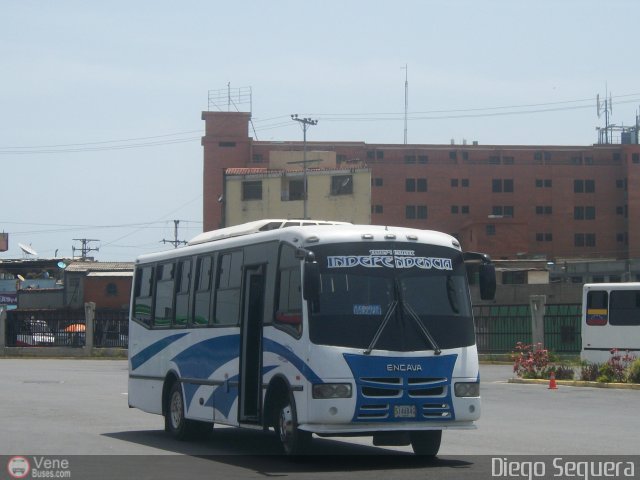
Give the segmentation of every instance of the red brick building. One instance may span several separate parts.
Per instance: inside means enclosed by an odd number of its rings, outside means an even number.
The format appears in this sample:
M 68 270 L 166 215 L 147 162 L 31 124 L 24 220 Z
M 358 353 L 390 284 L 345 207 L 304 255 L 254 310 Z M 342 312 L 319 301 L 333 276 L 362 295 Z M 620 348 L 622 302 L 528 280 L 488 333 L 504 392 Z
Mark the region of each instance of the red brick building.
M 640 257 L 640 144 L 572 146 L 470 145 L 425 145 L 369 144 L 362 142 L 319 142 L 307 141 L 307 150 L 334 151 L 339 166 L 364 162 L 371 170 L 371 218 L 373 224 L 389 224 L 444 231 L 459 238 L 467 250 L 484 251 L 497 258 L 514 258 L 535 256 L 627 259 Z M 224 170 L 230 167 L 259 167 L 268 165 L 270 151 L 303 150 L 302 142 L 276 142 L 254 141 L 249 135 L 249 113 L 225 112 L 203 112 L 201 119 L 205 120 L 203 186 L 204 197 L 203 214 L 205 231 L 225 226 L 220 202 L 224 192 Z

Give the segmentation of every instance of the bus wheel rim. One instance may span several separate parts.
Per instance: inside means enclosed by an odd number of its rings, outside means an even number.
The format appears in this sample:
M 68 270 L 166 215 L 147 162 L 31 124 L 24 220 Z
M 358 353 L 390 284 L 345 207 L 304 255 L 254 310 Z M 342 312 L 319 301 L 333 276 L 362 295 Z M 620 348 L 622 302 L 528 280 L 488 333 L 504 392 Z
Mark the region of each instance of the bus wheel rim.
M 171 403 L 170 410 L 171 416 L 172 426 L 177 429 L 180 425 L 182 421 L 182 400 L 179 392 L 175 392 L 172 398 Z

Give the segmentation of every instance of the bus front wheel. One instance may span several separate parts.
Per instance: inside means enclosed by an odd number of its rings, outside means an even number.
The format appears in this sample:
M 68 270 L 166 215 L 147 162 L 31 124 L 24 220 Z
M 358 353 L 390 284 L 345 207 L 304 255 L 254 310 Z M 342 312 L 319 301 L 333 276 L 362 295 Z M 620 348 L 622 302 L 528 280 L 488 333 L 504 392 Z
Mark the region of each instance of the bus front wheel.
M 281 404 L 276 415 L 276 425 L 275 423 L 276 432 L 282 445 L 285 454 L 290 455 L 298 455 L 304 453 L 308 448 L 311 438 L 311 433 L 298 429 L 297 416 L 295 402 L 290 394 L 289 398 Z
M 441 430 L 429 430 L 427 431 L 414 431 L 410 433 L 410 439 L 413 451 L 417 455 L 435 457 L 439 450 L 441 442 L 442 432 Z

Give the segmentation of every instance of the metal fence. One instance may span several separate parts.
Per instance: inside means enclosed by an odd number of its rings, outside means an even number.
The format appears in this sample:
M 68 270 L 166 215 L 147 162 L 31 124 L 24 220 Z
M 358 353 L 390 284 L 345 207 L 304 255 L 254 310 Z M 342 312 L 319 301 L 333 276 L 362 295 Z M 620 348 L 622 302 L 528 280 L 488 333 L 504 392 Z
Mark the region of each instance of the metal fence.
M 476 336 L 479 353 L 507 353 L 513 351 L 517 342 L 532 343 L 532 328 L 531 311 L 529 305 L 476 305 L 473 310 L 476 327 Z M 581 349 L 581 304 L 557 304 L 555 305 L 546 305 L 544 320 L 544 344 L 546 348 L 555 353 L 579 353 Z
M 27 347 L 31 346 L 50 347 L 56 346 L 83 347 L 86 343 L 86 321 L 84 308 L 78 309 L 68 309 L 11 310 L 7 311 L 7 317 L 5 335 L 5 342 L 8 347 Z M 113 347 L 128 348 L 128 310 L 110 310 L 98 309 L 95 311 L 93 347 Z

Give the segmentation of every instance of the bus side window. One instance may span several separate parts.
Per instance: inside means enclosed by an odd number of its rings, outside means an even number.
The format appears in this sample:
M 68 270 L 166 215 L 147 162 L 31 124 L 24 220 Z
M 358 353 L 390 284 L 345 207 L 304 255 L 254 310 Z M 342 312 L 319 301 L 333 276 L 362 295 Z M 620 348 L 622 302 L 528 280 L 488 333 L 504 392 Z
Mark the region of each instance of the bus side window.
M 134 309 L 133 316 L 134 320 L 144 324 L 148 327 L 152 326 L 152 319 L 151 315 L 152 309 L 153 278 L 154 274 L 154 269 L 151 265 L 136 269 L 134 296 Z
M 243 251 L 236 251 L 220 255 L 219 260 L 219 269 L 216 286 L 214 325 L 238 325 L 240 309 L 240 293 L 242 281 Z
M 640 290 L 617 290 L 610 293 L 610 317 L 609 321 L 611 325 L 617 325 L 636 326 L 640 325 Z
M 278 327 L 295 337 L 299 337 L 302 331 L 302 303 L 301 274 L 300 261 L 295 258 L 295 249 L 287 245 L 283 245 L 281 251 L 278 271 L 277 300 L 274 319 L 274 324 Z
M 211 292 L 211 283 L 213 260 L 212 256 L 198 257 L 197 263 L 195 285 L 193 322 L 195 326 L 204 326 L 209 325 Z
M 587 301 L 586 324 L 592 326 L 606 325 L 608 320 L 608 291 L 602 291 L 592 290 L 587 293 Z
M 175 263 L 166 263 L 157 266 L 156 273 L 156 292 L 154 314 L 154 327 L 170 327 L 174 314 L 174 305 Z
M 189 300 L 191 273 L 191 258 L 179 260 L 176 287 L 175 312 L 174 326 L 182 327 L 187 325 L 189 318 Z

